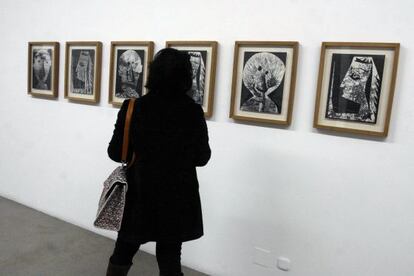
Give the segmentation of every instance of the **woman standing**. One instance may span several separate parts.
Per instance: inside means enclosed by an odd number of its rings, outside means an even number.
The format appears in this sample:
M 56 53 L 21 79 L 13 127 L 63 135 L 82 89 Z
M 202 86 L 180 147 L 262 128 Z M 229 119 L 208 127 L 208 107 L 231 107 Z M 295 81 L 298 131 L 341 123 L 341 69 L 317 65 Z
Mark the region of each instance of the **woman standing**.
M 208 133 L 203 111 L 201 106 L 197 104 L 186 94 L 192 85 L 192 70 L 189 54 L 173 49 L 167 48 L 158 52 L 150 66 L 149 76 L 146 86 L 149 91 L 146 95 L 136 100 L 131 122 L 130 135 L 131 145 L 128 154 L 128 160 L 133 160 L 133 164 L 128 170 L 128 189 L 123 219 L 113 253 L 109 260 L 107 275 L 127 275 L 132 264 L 132 260 L 140 245 L 150 241 L 156 242 L 156 256 L 161 276 L 183 275 L 180 260 L 182 242 L 198 239 L 203 235 L 203 225 L 196 166 L 204 166 L 210 158 L 211 152 L 208 141 Z M 114 132 L 108 148 L 108 154 L 112 160 L 120 162 L 125 118 L 129 100 L 125 100 L 118 114 Z

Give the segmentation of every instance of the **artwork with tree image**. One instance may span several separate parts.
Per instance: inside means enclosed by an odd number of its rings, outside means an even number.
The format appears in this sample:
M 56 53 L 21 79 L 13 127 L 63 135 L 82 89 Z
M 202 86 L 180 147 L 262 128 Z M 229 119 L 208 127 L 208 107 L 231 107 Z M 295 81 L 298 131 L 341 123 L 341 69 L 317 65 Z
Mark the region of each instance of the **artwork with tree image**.
M 94 90 L 93 86 L 94 82 L 95 50 L 91 49 L 71 49 L 71 77 L 70 81 L 71 87 L 71 92 L 77 94 L 92 95 Z
M 47 90 L 51 90 L 51 76 L 53 71 L 52 64 L 52 49 L 40 47 L 37 47 L 32 49 L 32 89 Z
M 127 49 L 118 49 L 116 52 L 117 57 L 116 72 L 115 96 L 121 98 L 138 98 L 142 96 L 143 88 L 143 65 L 145 62 L 145 50 Z
M 381 89 L 381 84 L 383 76 L 385 55 L 337 54 L 333 54 L 330 74 L 329 89 L 325 117 L 329 119 L 362 122 L 375 124 L 377 119 Z
M 257 52 L 245 51 L 243 58 L 243 64 L 242 81 L 240 105 L 240 110 L 244 111 L 274 114 L 280 114 L 282 111 L 282 104 L 284 85 L 284 79 L 286 68 L 286 60 L 287 54 L 282 52 Z

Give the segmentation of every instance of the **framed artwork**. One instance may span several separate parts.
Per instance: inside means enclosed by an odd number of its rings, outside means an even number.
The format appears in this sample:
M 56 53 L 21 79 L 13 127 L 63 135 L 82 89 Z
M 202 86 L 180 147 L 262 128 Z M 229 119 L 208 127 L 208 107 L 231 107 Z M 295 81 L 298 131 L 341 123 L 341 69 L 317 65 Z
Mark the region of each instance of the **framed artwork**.
M 238 120 L 269 123 L 283 125 L 289 125 L 291 122 L 292 110 L 294 98 L 298 52 L 298 42 L 258 41 L 235 41 L 231 104 L 229 117 Z
M 145 41 L 140 42 L 138 41 L 131 42 L 113 41 L 111 44 L 110 69 L 109 84 L 109 103 L 115 106 L 120 107 L 125 99 L 133 98 L 138 98 L 142 96 L 147 92 L 144 86 L 148 75 L 148 68 L 153 56 L 153 50 L 154 46 L 153 42 Z
M 55 98 L 58 96 L 59 62 L 59 42 L 28 42 L 28 93 L 34 96 L 41 96 Z
M 391 112 L 398 64 L 399 50 L 399 43 L 363 43 L 341 42 L 323 42 L 322 44 L 314 119 L 314 127 L 332 130 L 385 137 L 388 133 Z
M 171 47 L 181 51 L 187 52 L 190 56 L 193 72 L 193 81 L 192 88 L 189 92 L 189 96 L 193 98 L 195 102 L 201 105 L 204 111 L 205 117 L 211 117 L 213 110 L 214 93 L 215 83 L 215 77 L 217 57 L 217 53 L 218 43 L 215 41 L 166 41 L 166 47 Z
M 89 103 L 95 103 L 99 102 L 100 96 L 100 88 L 102 48 L 102 42 L 90 41 L 92 42 L 66 42 L 66 52 L 65 75 L 65 97 L 73 101 Z

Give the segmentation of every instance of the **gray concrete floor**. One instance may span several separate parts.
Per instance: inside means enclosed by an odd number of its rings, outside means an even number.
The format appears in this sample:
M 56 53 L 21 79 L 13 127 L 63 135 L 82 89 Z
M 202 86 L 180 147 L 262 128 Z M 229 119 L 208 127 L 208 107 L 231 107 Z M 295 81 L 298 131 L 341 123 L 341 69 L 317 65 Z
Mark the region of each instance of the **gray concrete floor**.
M 65 222 L 0 196 L 0 276 L 84 276 L 105 275 L 108 258 L 112 252 L 114 244 L 113 240 Z M 155 256 L 139 251 L 134 258 L 132 267 L 128 275 L 158 276 L 158 269 Z M 183 271 L 186 276 L 199 276 L 206 275 L 184 267 Z

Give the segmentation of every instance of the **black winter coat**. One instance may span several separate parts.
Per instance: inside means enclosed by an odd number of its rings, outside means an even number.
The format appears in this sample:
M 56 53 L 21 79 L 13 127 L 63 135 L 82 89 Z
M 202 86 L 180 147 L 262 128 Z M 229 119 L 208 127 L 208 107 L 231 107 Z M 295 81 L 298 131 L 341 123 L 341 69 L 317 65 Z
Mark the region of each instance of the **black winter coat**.
M 124 240 L 141 243 L 152 241 L 186 241 L 200 238 L 203 234 L 203 227 L 199 188 L 196 171 L 196 166 L 204 166 L 210 158 L 211 152 L 208 141 L 208 132 L 202 108 L 186 95 L 178 96 L 173 99 L 150 93 L 136 100 L 134 112 L 132 116 L 130 132 L 130 148 L 127 159 L 130 160 L 134 151 L 136 156 L 134 164 L 128 169 L 128 187 L 125 210 L 118 238 Z M 129 100 L 125 100 L 118 114 L 114 132 L 108 148 L 108 156 L 116 162 L 120 162 L 125 118 Z

